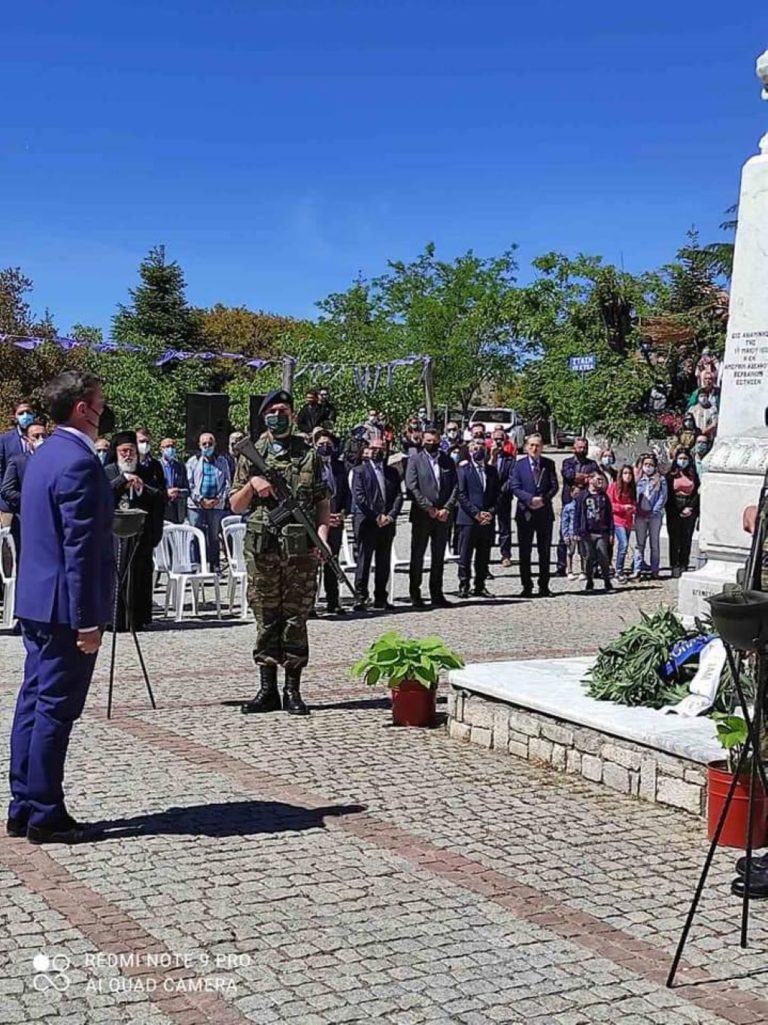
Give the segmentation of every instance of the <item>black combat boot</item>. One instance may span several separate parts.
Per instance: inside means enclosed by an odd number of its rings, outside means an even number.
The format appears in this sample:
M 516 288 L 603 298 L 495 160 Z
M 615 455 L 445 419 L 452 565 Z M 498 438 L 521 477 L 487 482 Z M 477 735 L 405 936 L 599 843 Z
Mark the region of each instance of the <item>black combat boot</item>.
M 254 699 L 241 705 L 241 712 L 245 714 L 254 713 L 273 712 L 281 709 L 281 705 L 277 681 L 277 665 L 262 665 L 258 666 L 260 671 L 260 687 Z
M 305 716 L 310 714 L 308 708 L 302 699 L 300 694 L 301 668 L 286 668 L 285 675 L 285 683 L 283 693 L 283 709 L 290 714 Z

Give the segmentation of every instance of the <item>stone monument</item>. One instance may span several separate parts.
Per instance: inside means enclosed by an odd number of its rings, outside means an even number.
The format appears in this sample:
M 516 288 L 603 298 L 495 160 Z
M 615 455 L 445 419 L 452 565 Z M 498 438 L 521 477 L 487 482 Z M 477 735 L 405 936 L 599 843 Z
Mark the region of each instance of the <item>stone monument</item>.
M 768 460 L 768 429 L 765 422 L 768 403 L 768 133 L 760 141 L 760 153 L 747 160 L 742 173 L 726 346 L 722 372 L 718 431 L 716 441 L 706 461 L 701 494 L 700 551 L 707 558 L 704 567 L 683 575 L 679 587 L 679 611 L 684 617 L 709 612 L 703 599 L 735 581 L 737 570 L 745 564 L 751 539 L 742 529 L 742 509 L 756 502 Z M 762 96 L 768 101 L 768 50 L 757 60 L 757 72 L 764 85 Z

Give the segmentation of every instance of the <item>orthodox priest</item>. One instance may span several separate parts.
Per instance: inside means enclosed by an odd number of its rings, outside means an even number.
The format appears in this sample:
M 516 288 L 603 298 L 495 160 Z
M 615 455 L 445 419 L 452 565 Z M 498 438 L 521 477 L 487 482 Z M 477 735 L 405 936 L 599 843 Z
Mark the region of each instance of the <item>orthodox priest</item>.
M 153 549 L 162 539 L 165 492 L 155 486 L 151 470 L 139 463 L 137 436 L 135 431 L 122 431 L 115 434 L 112 440 L 112 453 L 115 460 L 105 465 L 105 472 L 111 487 L 116 509 L 143 509 L 147 515 L 137 540 L 121 540 L 117 542 L 125 547 L 120 562 L 124 573 L 129 560 L 124 587 L 118 580 L 119 595 L 117 621 L 113 627 L 121 632 L 129 629 L 142 630 L 152 621 Z

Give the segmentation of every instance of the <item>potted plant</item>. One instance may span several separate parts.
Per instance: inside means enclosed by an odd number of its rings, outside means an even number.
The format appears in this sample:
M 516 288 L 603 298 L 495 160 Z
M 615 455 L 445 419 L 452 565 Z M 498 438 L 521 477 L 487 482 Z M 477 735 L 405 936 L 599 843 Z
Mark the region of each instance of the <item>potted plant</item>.
M 741 716 L 722 712 L 714 712 L 711 717 L 716 723 L 717 737 L 727 756 L 725 760 L 711 763 L 708 767 L 708 839 L 713 838 L 738 764 L 742 748 L 748 737 L 747 723 Z M 746 849 L 750 792 L 750 763 L 739 776 L 736 787 L 719 840 L 719 845 Z M 768 841 L 768 799 L 759 776 L 755 780 L 756 791 L 752 825 L 752 848 L 764 847 Z
M 387 632 L 372 644 L 364 657 L 352 669 L 353 674 L 362 678 L 367 685 L 375 685 L 383 681 L 391 689 L 393 722 L 397 726 L 430 726 L 434 723 L 436 692 L 440 671 L 444 669 L 462 668 L 464 663 L 460 656 L 448 648 L 439 637 L 408 639 L 395 632 Z

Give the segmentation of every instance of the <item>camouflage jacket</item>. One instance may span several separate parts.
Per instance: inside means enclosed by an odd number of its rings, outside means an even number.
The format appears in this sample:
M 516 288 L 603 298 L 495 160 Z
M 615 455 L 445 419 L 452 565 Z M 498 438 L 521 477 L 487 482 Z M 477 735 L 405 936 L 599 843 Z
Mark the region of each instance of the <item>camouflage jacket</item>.
M 314 449 L 295 433 L 285 438 L 285 445 L 275 450 L 268 434 L 264 433 L 254 445 L 270 467 L 280 473 L 287 483 L 294 498 L 298 498 L 308 513 L 314 511 L 318 503 L 328 497 L 328 491 L 322 475 L 321 462 Z M 262 499 L 253 492 L 247 514 L 250 530 L 260 534 L 265 528 L 267 513 L 275 504 L 275 498 Z M 245 456 L 240 456 L 237 463 L 231 493 L 241 490 L 258 471 Z

